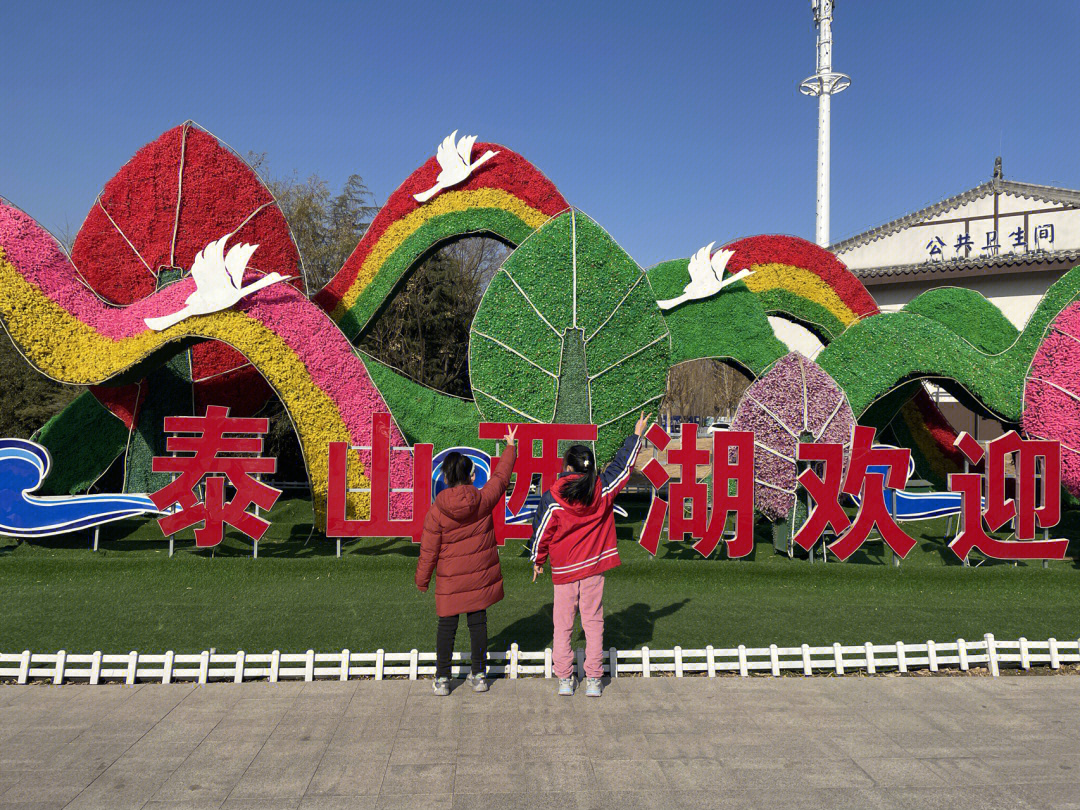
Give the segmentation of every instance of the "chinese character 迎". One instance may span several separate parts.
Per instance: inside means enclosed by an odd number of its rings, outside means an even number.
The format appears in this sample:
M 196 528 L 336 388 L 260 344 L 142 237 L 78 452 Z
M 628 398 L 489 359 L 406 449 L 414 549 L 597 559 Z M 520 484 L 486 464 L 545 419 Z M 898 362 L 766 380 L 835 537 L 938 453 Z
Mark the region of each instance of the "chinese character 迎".
M 1051 246 L 1054 242 L 1054 224 L 1043 224 L 1035 226 L 1034 233 L 1035 246 L 1038 250 L 1044 243 Z
M 164 510 L 176 504 L 180 507 L 158 520 L 162 533 L 170 535 L 201 522 L 204 526 L 195 529 L 196 547 L 213 547 L 222 541 L 224 523 L 231 525 L 257 542 L 270 525 L 268 521 L 246 511 L 252 505 L 268 511 L 275 503 L 282 491 L 262 483 L 252 475 L 276 472 L 276 459 L 260 457 L 263 445 L 262 435 L 268 431 L 268 419 L 228 417 L 228 407 L 210 406 L 203 417 L 176 416 L 164 418 L 165 432 L 197 434 L 193 436 L 168 436 L 165 448 L 172 453 L 192 453 L 184 456 L 156 457 L 152 459 L 152 471 L 179 474 L 172 482 L 150 496 L 158 508 Z M 224 488 L 226 479 L 235 490 L 234 498 L 225 501 Z M 204 499 L 201 503 L 194 491 L 206 476 Z M 225 433 L 249 435 L 225 437 Z
M 943 251 L 945 244 L 943 240 L 939 237 L 935 237 L 926 244 L 926 249 L 928 249 L 931 261 L 940 260 L 942 259 Z
M 746 557 L 753 549 L 754 503 L 754 452 L 753 433 L 745 431 L 717 431 L 713 433 L 711 450 L 697 449 L 697 425 L 683 423 L 678 446 L 667 452 L 668 463 L 679 467 L 679 479 L 669 485 L 668 501 L 664 501 L 655 491 L 639 542 L 651 554 L 656 555 L 666 515 L 668 522 L 668 540 L 683 541 L 687 534 L 697 541 L 692 547 L 705 557 L 710 556 L 721 541 L 729 512 L 736 512 L 736 536 L 727 540 L 729 557 Z M 654 457 L 642 471 L 655 489 L 659 490 L 671 478 L 658 459 Z M 668 448 L 672 438 L 655 424 L 645 436 L 660 453 Z M 712 464 L 712 499 L 708 499 L 708 486 L 697 479 L 697 467 Z M 686 515 L 687 500 L 690 514 Z
M 975 548 L 990 557 L 1005 559 L 1064 559 L 1068 545 L 1068 539 L 1034 541 L 1036 527 L 1049 528 L 1057 524 L 1061 516 L 1060 487 L 1060 444 L 1054 441 L 1021 439 L 1014 430 L 988 442 L 986 450 L 968 433 L 961 432 L 954 444 L 972 464 L 985 459 L 985 503 L 983 489 L 984 475 L 978 472 L 952 473 L 948 476 L 949 490 L 961 493 L 961 510 L 962 530 L 949 545 L 962 560 Z M 1006 497 L 1006 459 L 1013 454 L 1017 477 L 1015 497 Z M 991 536 L 984 527 L 984 522 L 990 531 L 995 531 L 1014 520 L 1016 542 L 1001 541 Z M 1039 492 L 1037 462 L 1041 459 L 1043 468 L 1042 505 L 1036 504 Z
M 973 246 L 973 239 L 969 233 L 962 233 L 957 235 L 957 240 L 954 246 L 956 254 L 962 250 L 964 251 L 964 256 L 967 256 Z

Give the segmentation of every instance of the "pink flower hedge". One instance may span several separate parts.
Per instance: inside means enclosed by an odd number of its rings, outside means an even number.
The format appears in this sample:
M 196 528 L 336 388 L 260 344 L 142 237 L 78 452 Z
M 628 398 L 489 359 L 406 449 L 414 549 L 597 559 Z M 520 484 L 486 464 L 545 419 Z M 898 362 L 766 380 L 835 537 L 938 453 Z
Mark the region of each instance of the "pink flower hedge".
M 1025 381 L 1023 414 L 1021 420 L 1022 431 L 1027 437 L 1056 440 L 1062 443 L 1062 483 L 1073 495 L 1080 496 L 1080 301 L 1064 308 L 1052 322 L 1033 358 Z

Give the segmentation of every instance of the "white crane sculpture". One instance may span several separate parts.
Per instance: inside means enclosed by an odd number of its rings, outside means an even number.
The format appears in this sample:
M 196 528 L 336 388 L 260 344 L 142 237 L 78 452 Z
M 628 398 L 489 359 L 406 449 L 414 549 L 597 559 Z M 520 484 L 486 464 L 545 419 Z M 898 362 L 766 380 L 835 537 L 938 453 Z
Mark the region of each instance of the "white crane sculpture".
M 658 306 L 662 309 L 667 310 L 687 301 L 702 299 L 715 295 L 727 286 L 752 274 L 752 270 L 744 269 L 725 278 L 726 266 L 735 251 L 722 250 L 711 256 L 714 242 L 698 250 L 689 261 L 688 268 L 691 282 L 685 286 L 683 294 L 675 298 L 657 301 Z
M 273 272 L 245 286 L 241 286 L 247 263 L 258 246 L 244 243 L 236 244 L 225 255 L 225 245 L 233 233 L 211 242 L 195 256 L 191 269 L 191 275 L 196 284 L 196 289 L 188 297 L 183 308 L 176 312 L 164 316 L 145 318 L 144 322 L 151 330 L 162 331 L 192 316 L 209 314 L 227 309 L 246 296 L 258 290 L 289 278 L 277 272 Z
M 489 150 L 474 162 L 470 162 L 473 146 L 478 136 L 464 136 L 455 143 L 457 129 L 442 141 L 437 150 L 436 157 L 441 169 L 435 185 L 430 189 L 413 195 L 417 202 L 424 203 L 441 191 L 454 186 L 464 181 L 481 165 L 499 153 Z

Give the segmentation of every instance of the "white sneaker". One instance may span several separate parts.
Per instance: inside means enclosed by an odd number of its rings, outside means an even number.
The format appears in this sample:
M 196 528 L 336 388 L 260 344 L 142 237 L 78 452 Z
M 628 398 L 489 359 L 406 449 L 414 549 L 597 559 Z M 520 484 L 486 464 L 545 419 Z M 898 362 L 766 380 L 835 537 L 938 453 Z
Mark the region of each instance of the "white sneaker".
M 484 675 L 474 675 L 470 673 L 466 679 L 466 684 L 475 692 L 485 692 L 489 690 L 489 686 L 485 679 Z
M 573 696 L 575 689 L 575 681 L 573 677 L 569 678 L 559 679 L 558 694 L 560 696 Z
M 436 678 L 433 683 L 433 693 L 437 696 L 448 696 L 450 693 L 449 678 L 442 677 L 440 678 Z
M 602 696 L 602 683 L 600 678 L 593 678 L 591 677 L 586 679 L 586 697 L 598 697 Z

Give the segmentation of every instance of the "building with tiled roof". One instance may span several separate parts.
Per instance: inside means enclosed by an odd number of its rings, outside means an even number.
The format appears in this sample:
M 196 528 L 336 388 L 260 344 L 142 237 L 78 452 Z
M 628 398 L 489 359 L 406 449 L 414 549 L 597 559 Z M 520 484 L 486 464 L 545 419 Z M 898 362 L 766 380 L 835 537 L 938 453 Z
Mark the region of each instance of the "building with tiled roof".
M 884 310 L 897 309 L 925 290 L 942 286 L 962 286 L 976 290 L 995 303 L 1018 328 L 1022 328 L 1047 288 L 1065 272 L 1080 263 L 1080 190 L 1069 189 L 1004 180 L 999 157 L 991 180 L 972 189 L 832 245 L 830 249 L 861 279 Z

